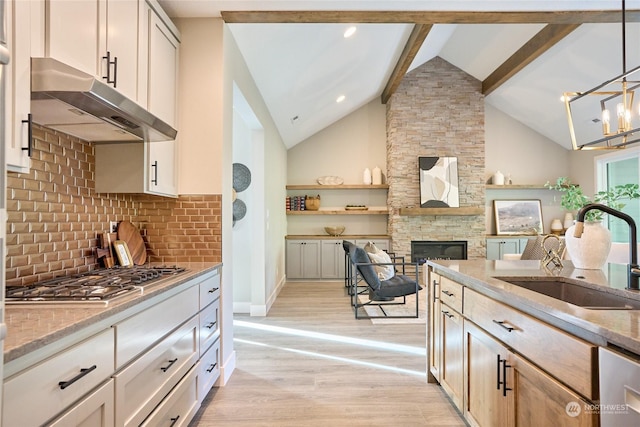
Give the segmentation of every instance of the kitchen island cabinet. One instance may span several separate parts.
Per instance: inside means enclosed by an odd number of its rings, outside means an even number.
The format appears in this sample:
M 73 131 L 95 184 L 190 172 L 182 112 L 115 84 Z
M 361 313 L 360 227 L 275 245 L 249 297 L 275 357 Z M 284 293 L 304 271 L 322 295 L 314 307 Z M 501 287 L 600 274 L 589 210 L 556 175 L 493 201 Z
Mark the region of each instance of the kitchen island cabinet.
M 103 306 L 36 305 L 30 306 L 8 306 L 6 316 L 9 333 L 5 348 L 4 406 L 3 425 L 40 425 L 47 422 L 56 425 L 75 425 L 85 419 L 91 425 L 124 425 L 145 423 L 152 425 L 159 420 L 180 419 L 176 425 L 187 425 L 208 389 L 200 387 L 200 316 L 214 309 L 220 290 L 220 265 L 201 266 L 193 265 L 186 273 L 151 284 L 141 295 L 136 293 Z M 40 327 L 24 329 L 25 317 Z M 214 295 L 201 305 L 203 289 Z M 219 360 L 207 359 L 207 363 L 219 366 Z M 70 383 L 60 391 L 61 382 Z M 42 409 L 38 411 L 29 410 L 35 405 Z M 211 387 L 214 382 L 207 378 L 206 384 Z M 29 408 L 24 408 L 25 401 L 29 403 Z M 45 385 L 48 378 L 51 386 Z
M 428 290 L 427 361 L 430 381 L 439 382 L 471 426 L 563 425 L 598 426 L 597 402 L 601 399 L 598 381 L 598 349 L 613 346 L 637 354 L 640 349 L 640 336 L 635 326 L 637 312 L 630 310 L 594 310 L 573 305 L 505 282 L 499 277 L 545 277 L 549 274 L 541 269 L 538 261 L 494 261 L 472 260 L 457 261 L 429 260 L 426 275 Z M 463 388 L 462 399 L 443 377 L 446 355 L 446 343 L 458 340 L 459 329 L 443 327 L 441 312 L 457 313 L 445 299 L 447 284 L 454 283 L 462 292 L 461 314 L 463 329 Z M 640 299 L 639 295 L 623 290 L 626 283 L 626 266 L 611 264 L 604 271 L 576 270 L 568 260 L 558 274 L 568 279 L 583 280 L 614 294 L 624 293 L 628 298 Z

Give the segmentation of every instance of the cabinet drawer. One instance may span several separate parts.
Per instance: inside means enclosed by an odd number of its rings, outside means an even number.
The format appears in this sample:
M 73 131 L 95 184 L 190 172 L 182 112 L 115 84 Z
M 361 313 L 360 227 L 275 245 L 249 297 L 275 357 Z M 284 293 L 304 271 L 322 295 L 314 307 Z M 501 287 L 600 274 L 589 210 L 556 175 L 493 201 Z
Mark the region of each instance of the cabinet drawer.
M 215 275 L 206 279 L 200 283 L 199 288 L 200 295 L 199 299 L 200 309 L 202 309 L 210 304 L 216 300 L 218 300 L 220 295 L 220 288 L 221 278 L 218 270 L 217 269 Z
M 109 329 L 96 335 L 9 379 L 4 382 L 2 426 L 17 426 L 40 425 L 62 411 L 108 378 L 114 371 L 114 337 L 113 330 Z
M 212 304 L 201 311 L 199 315 L 199 321 L 200 327 L 199 332 L 200 354 L 203 354 L 220 335 L 219 322 L 219 299 Z
M 115 325 L 116 335 L 116 368 L 120 368 L 184 322 L 198 312 L 198 286 L 194 286 L 162 302 Z
M 132 364 L 114 376 L 116 389 L 116 425 L 121 426 L 138 425 L 147 417 L 184 375 L 198 361 L 197 340 L 198 324 L 196 316 L 184 325 L 160 342 Z
M 463 311 L 463 289 L 462 285 L 444 277 L 441 277 L 440 282 L 440 298 L 442 302 L 448 305 L 460 313 L 464 312 Z
M 589 399 L 594 400 L 598 399 L 597 370 L 597 350 L 596 346 L 566 333 L 554 327 L 467 288 L 465 292 L 464 303 L 464 313 L 467 318 L 556 378 L 568 385 L 576 391 Z
M 110 427 L 115 426 L 114 419 L 114 382 L 111 378 L 107 383 L 91 393 L 53 422 L 46 426 L 53 427 L 79 426 L 96 427 Z
M 201 403 L 218 379 L 220 375 L 220 340 L 218 339 L 206 352 L 201 358 L 199 363 L 198 384 L 198 399 Z
M 148 418 L 140 425 L 158 427 L 164 426 L 171 427 L 187 426 L 196 413 L 199 407 L 199 403 L 197 399 L 197 379 L 198 365 L 187 374 Z

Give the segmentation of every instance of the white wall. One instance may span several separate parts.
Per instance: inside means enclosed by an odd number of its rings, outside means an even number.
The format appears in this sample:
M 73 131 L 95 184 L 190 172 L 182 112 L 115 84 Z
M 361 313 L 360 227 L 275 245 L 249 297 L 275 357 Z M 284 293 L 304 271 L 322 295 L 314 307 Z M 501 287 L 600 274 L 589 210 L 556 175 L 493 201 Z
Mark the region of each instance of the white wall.
M 570 157 L 571 151 L 567 150 L 490 105 L 486 103 L 485 114 L 485 154 L 486 160 L 485 175 L 488 183 L 491 183 L 491 177 L 496 171 L 500 171 L 506 176 L 511 175 L 513 184 L 542 186 L 547 182 L 555 183 L 559 176 L 570 176 Z M 486 189 L 486 228 L 489 234 L 495 234 L 495 218 L 493 208 L 493 200 L 533 199 L 541 201 L 544 232 L 549 233 L 552 219 L 564 219 L 564 210 L 560 205 L 561 193 L 546 189 L 509 189 L 505 188 L 500 190 Z
M 289 149 L 287 156 L 287 184 L 311 184 L 316 183 L 316 179 L 321 176 L 341 176 L 346 184 L 362 184 L 363 172 L 365 168 L 373 169 L 377 164 L 385 174 L 386 168 L 386 106 L 376 99 L 328 127 Z
M 510 174 L 514 184 L 537 184 L 541 185 L 549 181 L 554 183 L 559 176 L 567 176 L 569 172 L 569 151 L 550 140 L 490 105 L 485 104 L 485 171 L 487 180 L 498 170 L 506 176 Z
M 275 125 L 229 29 L 224 26 L 224 68 L 225 102 L 224 145 L 229 148 L 229 156 L 224 161 L 229 170 L 228 190 L 230 194 L 233 136 L 231 130 L 233 126 L 233 98 L 234 84 L 242 94 L 263 130 L 258 139 L 262 141 L 261 150 L 254 150 L 251 162 L 258 178 L 252 184 L 254 196 L 258 193 L 264 200 L 255 206 L 253 220 L 252 243 L 241 243 L 247 247 L 240 249 L 251 250 L 255 257 L 247 268 L 254 268 L 258 264 L 263 271 L 251 273 L 251 305 L 249 310 L 252 315 L 265 315 L 284 283 L 285 273 L 284 263 L 285 255 L 286 216 L 284 206 L 287 168 L 286 149 Z M 262 253 L 256 254 L 254 241 L 258 241 Z M 229 224 L 229 234 L 233 233 Z

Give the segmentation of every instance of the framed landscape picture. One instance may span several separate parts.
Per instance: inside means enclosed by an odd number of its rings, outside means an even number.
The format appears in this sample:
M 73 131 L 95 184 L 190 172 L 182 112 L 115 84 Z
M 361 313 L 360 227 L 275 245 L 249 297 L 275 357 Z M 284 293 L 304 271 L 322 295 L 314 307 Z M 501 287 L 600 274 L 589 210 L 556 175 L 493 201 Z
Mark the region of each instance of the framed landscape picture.
M 541 206 L 540 200 L 494 200 L 494 211 L 496 226 L 496 231 L 498 235 L 524 235 L 543 234 L 543 224 Z

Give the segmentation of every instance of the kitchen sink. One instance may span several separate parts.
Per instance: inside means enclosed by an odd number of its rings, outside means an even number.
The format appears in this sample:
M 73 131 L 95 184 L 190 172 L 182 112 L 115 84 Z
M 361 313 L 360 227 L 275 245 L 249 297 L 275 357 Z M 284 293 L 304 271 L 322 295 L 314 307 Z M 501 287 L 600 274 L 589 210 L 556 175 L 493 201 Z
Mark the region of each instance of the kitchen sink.
M 558 277 L 541 277 L 537 278 L 521 277 L 495 277 L 495 278 L 526 289 L 587 309 L 602 310 L 640 310 L 640 300 L 633 299 L 595 288 L 599 285 L 583 283 L 573 279 Z

